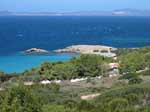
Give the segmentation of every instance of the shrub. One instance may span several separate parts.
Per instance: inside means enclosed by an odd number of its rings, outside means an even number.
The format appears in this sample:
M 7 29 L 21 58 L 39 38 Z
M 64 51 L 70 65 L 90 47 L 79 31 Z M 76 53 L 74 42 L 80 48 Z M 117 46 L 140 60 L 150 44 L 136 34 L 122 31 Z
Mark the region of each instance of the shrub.
M 142 82 L 143 80 L 140 78 L 138 77 L 134 77 L 136 78 L 133 78 L 129 80 L 129 84 L 138 84 Z
M 108 107 L 112 110 L 116 111 L 117 110 L 121 110 L 127 107 L 128 105 L 128 101 L 125 99 L 121 98 L 117 98 L 112 100 L 108 103 Z

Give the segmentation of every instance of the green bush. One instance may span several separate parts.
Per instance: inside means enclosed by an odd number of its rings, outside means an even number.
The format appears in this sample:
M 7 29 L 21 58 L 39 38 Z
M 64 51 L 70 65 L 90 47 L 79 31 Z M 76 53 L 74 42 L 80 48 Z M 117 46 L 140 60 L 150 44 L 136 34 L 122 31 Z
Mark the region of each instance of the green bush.
M 119 78 L 119 79 L 123 80 L 121 79 L 126 79 L 130 80 L 130 79 L 138 77 L 139 74 L 135 73 L 128 73 L 124 75 Z
M 117 110 L 121 110 L 127 107 L 129 103 L 127 102 L 129 101 L 123 98 L 118 98 L 111 100 L 108 104 L 108 108 L 110 108 L 115 111 Z
M 148 70 L 141 73 L 143 76 L 150 76 L 150 70 Z
M 6 95 L 0 107 L 1 107 L 0 110 L 2 112 L 41 112 L 40 102 L 39 104 L 38 99 L 37 97 L 32 95 L 28 89 L 27 89 L 23 86 L 17 86 L 19 87 L 14 87 L 9 90 Z
M 134 77 L 136 78 L 133 78 L 129 80 L 129 84 L 138 84 L 142 82 L 143 80 L 140 78 L 138 77 Z

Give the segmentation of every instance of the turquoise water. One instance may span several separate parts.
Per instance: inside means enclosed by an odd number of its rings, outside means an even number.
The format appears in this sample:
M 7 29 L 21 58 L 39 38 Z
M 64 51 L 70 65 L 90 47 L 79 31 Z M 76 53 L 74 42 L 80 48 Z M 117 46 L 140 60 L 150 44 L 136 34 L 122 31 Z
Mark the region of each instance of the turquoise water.
M 64 61 L 68 60 L 73 57 L 78 55 L 72 54 L 57 54 L 41 55 L 20 55 L 16 54 L 14 55 L 4 56 L 0 56 L 0 71 L 3 71 L 7 73 L 15 73 L 13 72 L 19 73 L 31 68 L 40 66 L 41 63 L 45 62 L 49 62 Z

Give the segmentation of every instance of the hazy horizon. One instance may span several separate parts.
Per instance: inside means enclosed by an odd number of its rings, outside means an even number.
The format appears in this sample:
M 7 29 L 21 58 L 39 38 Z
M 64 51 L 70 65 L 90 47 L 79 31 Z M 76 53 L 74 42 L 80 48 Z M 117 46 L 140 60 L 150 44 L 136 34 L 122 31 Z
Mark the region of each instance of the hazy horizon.
M 150 5 L 150 1 L 148 0 L 141 0 L 143 1 L 135 0 L 123 0 L 119 1 L 111 0 L 81 0 L 61 0 L 55 0 L 51 1 L 47 0 L 43 1 L 44 0 L 12 0 L 14 1 L 6 0 L 1 0 L 0 3 L 0 10 L 3 11 L 20 12 L 67 12 L 90 11 L 110 11 L 118 9 L 133 9 L 146 10 L 150 10 L 149 3 Z

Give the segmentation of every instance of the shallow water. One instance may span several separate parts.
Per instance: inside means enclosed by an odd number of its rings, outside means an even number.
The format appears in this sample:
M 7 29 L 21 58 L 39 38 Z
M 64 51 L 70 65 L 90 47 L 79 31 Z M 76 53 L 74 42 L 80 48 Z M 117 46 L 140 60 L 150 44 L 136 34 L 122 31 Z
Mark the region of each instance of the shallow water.
M 44 62 L 51 62 L 62 61 L 66 61 L 75 56 L 78 56 L 75 54 L 57 54 L 41 55 L 21 55 L 15 54 L 17 55 L 10 55 L 4 56 L 0 56 L 0 71 L 3 71 L 7 73 L 15 73 L 13 72 L 19 73 L 31 68 L 40 66 L 40 64 L 42 64 Z

